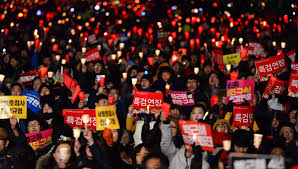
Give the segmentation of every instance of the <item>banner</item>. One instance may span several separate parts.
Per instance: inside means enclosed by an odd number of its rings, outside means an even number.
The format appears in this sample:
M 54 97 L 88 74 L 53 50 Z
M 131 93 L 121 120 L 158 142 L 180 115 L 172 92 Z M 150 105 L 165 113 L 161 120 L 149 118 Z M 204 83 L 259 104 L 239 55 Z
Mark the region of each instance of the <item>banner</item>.
M 92 49 L 87 52 L 86 53 L 86 61 L 88 62 L 92 61 L 96 61 L 102 59 L 100 55 L 99 49 L 97 47 L 93 49 Z
M 223 60 L 223 50 L 219 50 L 215 49 L 213 50 L 212 51 L 212 56 L 214 60 L 214 62 L 218 64 L 219 69 L 222 71 L 224 71 L 225 68 Z
M 291 73 L 290 75 L 290 79 L 288 91 L 288 96 L 293 97 L 294 97 L 298 98 L 298 74 L 295 74 Z
M 291 65 L 291 73 L 298 74 L 298 63 L 292 62 Z
M 281 54 L 279 55 L 265 59 L 260 59 L 262 60 L 255 61 L 255 65 L 257 69 L 258 75 L 260 79 L 261 82 L 269 80 L 268 79 L 269 75 L 274 74 L 279 75 L 286 71 L 287 71 L 287 69 L 285 59 L 283 54 Z
M 281 95 L 286 91 L 288 86 L 288 82 L 286 81 L 282 81 L 284 80 L 277 79 L 277 81 L 275 83 L 275 94 L 277 94 Z
M 210 151 L 213 152 L 213 142 L 212 135 L 211 126 L 208 124 L 197 122 L 181 120 L 179 120 L 179 127 L 181 131 L 182 136 L 185 144 L 188 145 L 192 145 L 195 141 L 196 145 L 200 145 L 202 148 L 202 150 Z
M 253 103 L 254 94 L 254 90 L 255 82 L 253 79 L 249 79 L 247 80 L 229 80 L 227 81 L 226 92 L 226 98 L 227 104 L 232 99 L 235 104 L 239 104 L 244 102 L 244 99 L 250 103 Z
M 114 106 L 99 106 L 101 107 L 96 107 L 96 118 L 98 123 L 97 124 L 97 130 L 104 130 L 104 128 L 115 129 L 120 129 L 120 127 L 116 113 L 115 108 Z
M 27 98 L 27 108 L 28 108 L 34 112 L 36 114 L 40 111 L 41 107 L 40 106 L 40 96 L 38 92 L 30 90 L 25 90 L 22 92 L 22 96 L 26 96 Z
M 36 77 L 37 77 L 39 73 L 37 72 L 39 71 L 31 70 L 33 71 L 29 71 L 21 74 L 20 76 L 20 80 L 23 85 L 27 86 L 31 86 L 32 84 L 32 80 Z
M 258 56 L 265 57 L 264 48 L 262 44 L 255 42 L 249 42 L 248 47 L 250 47 L 254 50 L 247 50 L 247 54 L 249 55 Z
M 226 66 L 228 64 L 233 65 L 238 65 L 241 60 L 240 53 L 232 53 L 234 54 L 223 55 L 223 61 Z
M 246 128 L 251 127 L 254 119 L 253 115 L 253 111 L 251 106 L 234 106 L 233 109 L 233 127 Z
M 25 119 L 27 118 L 27 98 L 24 96 L 0 96 L 0 119 L 8 119 L 12 116 L 16 117 L 14 118 Z
M 28 142 L 34 151 L 35 150 L 36 150 L 40 148 L 43 148 L 48 145 L 52 142 L 52 137 L 53 129 L 50 129 L 46 130 L 34 133 L 29 134 L 27 133 L 25 134 Z
M 176 105 L 187 106 L 191 106 L 195 104 L 194 101 L 194 94 L 193 96 L 192 92 L 184 91 L 170 91 L 171 99 L 172 99 L 172 103 Z
M 133 107 L 137 109 L 138 109 L 142 108 L 146 110 L 148 105 L 150 110 L 155 109 L 160 109 L 163 102 L 163 95 L 162 93 L 146 92 L 136 91 L 135 94 L 133 101 Z
M 268 81 L 265 89 L 263 93 L 262 98 L 264 98 L 268 99 L 269 97 L 269 95 L 271 95 L 276 91 L 274 91 L 275 89 L 277 78 L 271 75 Z
M 69 125 L 72 128 L 76 127 L 80 128 L 84 128 L 85 126 L 84 122 L 83 124 L 82 116 L 86 114 L 90 115 L 89 116 L 89 122 L 87 123 L 87 127 L 90 129 L 96 130 L 96 124 L 97 124 L 95 112 L 94 108 L 93 110 L 71 109 L 63 109 L 62 114 L 64 117 L 64 123 Z
M 292 62 L 296 62 L 295 61 L 296 54 L 295 49 L 290 50 L 288 53 L 285 54 L 291 59 Z

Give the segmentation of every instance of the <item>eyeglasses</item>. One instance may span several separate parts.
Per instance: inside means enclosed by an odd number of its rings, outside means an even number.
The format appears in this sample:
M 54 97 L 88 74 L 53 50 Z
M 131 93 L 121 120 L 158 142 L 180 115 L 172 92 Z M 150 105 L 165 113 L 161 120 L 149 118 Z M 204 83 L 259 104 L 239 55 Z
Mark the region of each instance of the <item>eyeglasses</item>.
M 28 127 L 39 127 L 41 125 L 37 123 L 34 124 L 29 124 Z

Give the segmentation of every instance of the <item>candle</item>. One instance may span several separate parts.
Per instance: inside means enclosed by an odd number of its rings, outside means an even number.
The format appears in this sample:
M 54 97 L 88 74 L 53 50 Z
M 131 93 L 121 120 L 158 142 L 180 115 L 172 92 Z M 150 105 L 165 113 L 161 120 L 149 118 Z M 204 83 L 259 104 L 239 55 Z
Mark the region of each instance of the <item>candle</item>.
M 193 141 L 195 145 L 196 143 L 196 135 L 193 135 Z
M 122 75 L 125 80 L 127 77 L 127 73 L 125 72 L 123 72 Z
M 225 151 L 229 151 L 231 147 L 231 140 L 223 140 L 223 147 Z
M 282 49 L 286 48 L 286 42 L 281 42 L 281 48 L 284 48 Z
M 197 75 L 199 72 L 199 68 L 197 67 L 194 68 L 194 73 Z
M 169 93 L 170 85 L 168 84 L 166 84 L 165 89 L 166 87 L 166 89 L 165 93 L 167 97 Z
M 231 65 L 229 64 L 227 65 L 226 66 L 227 71 L 229 71 L 229 73 L 231 69 Z
M 139 56 L 142 60 L 143 56 L 143 52 L 139 52 Z
M 86 47 L 82 47 L 82 53 L 85 53 L 86 51 Z
M 204 121 L 205 119 L 209 113 L 208 111 L 207 111 L 204 116 L 203 119 Z
M 118 58 L 122 55 L 122 51 L 117 51 L 117 58 Z
M 81 58 L 81 62 L 83 66 L 86 62 L 86 58 Z
M 76 140 L 78 140 L 79 136 L 80 138 L 81 129 L 77 128 L 79 127 L 74 127 L 73 130 L 73 135 Z
M 112 60 L 116 60 L 116 54 L 112 54 L 111 56 Z
M 243 38 L 239 38 L 239 43 L 242 44 L 243 42 Z
M 147 114 L 150 114 L 149 107 L 149 105 L 147 105 Z
M 263 135 L 261 134 L 254 134 L 254 145 L 258 150 L 260 145 L 261 144 Z
M 135 86 L 137 82 L 137 78 L 132 78 L 132 82 L 133 86 Z
M 66 63 L 66 59 L 62 59 L 61 63 L 63 64 L 61 65 L 65 65 Z
M 0 82 L 2 83 L 5 77 L 5 75 L 1 74 L 0 75 Z
M 120 50 L 122 50 L 124 48 L 125 44 L 124 43 L 120 43 L 119 46 Z
M 158 56 L 159 56 L 160 52 L 160 50 L 158 49 L 155 50 L 155 55 Z
M 273 41 L 272 44 L 275 48 L 276 45 L 276 41 Z
M 58 62 L 60 59 L 60 55 L 56 55 L 56 61 Z
M 89 115 L 88 114 L 84 114 L 83 116 L 82 114 L 82 120 L 85 125 L 85 131 L 87 131 L 88 127 L 87 129 L 87 124 L 89 121 Z

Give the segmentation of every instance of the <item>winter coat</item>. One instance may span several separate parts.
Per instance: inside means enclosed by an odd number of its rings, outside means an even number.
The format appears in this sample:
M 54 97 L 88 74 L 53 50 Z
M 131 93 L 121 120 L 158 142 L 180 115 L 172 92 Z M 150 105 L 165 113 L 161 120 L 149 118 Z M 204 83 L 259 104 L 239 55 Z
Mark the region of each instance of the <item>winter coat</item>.
M 186 149 L 183 147 L 179 149 L 175 147 L 172 138 L 171 124 L 167 124 L 161 123 L 161 127 L 162 137 L 160 145 L 162 153 L 164 153 L 168 158 L 170 163 L 169 168 L 170 169 L 183 169 L 187 168 L 187 165 L 190 168 L 192 160 L 194 157 L 194 155 L 193 155 L 189 158 L 186 157 L 185 154 Z M 206 155 L 203 155 L 202 160 L 202 169 L 208 169 L 210 168 L 209 164 L 206 160 Z
M 48 154 L 47 154 L 38 159 L 38 161 L 36 163 L 36 168 L 34 169 L 59 169 L 57 163 L 56 165 L 56 161 L 53 158 L 51 153 L 50 153 Z M 70 166 L 65 169 L 78 169 L 77 165 L 70 165 Z

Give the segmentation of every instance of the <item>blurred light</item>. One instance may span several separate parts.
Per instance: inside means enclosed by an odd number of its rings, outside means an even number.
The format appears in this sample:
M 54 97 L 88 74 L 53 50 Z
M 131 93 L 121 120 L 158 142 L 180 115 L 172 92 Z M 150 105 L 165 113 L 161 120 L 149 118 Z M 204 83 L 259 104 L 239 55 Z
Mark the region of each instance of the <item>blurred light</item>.
M 109 16 L 109 12 L 106 12 L 105 15 L 108 16 Z
M 37 10 L 36 15 L 39 16 L 42 14 L 41 10 Z
M 231 8 L 229 7 L 232 7 L 232 3 L 228 3 L 227 6 L 227 7 Z
M 70 39 L 69 38 L 68 43 L 72 43 L 72 39 Z
M 193 13 L 197 14 L 199 11 L 196 7 L 194 10 L 193 8 Z
M 295 15 L 295 12 L 293 12 L 293 15 Z
M 140 14 L 143 16 L 147 15 L 146 14 L 146 12 L 144 11 Z
M 101 9 L 100 8 L 100 6 L 99 5 L 95 5 L 94 9 L 97 10 Z
M 203 8 L 199 8 L 199 12 L 202 12 L 203 10 Z
M 176 10 L 176 6 L 172 6 L 171 9 L 172 10 Z
M 70 8 L 70 11 L 73 12 L 76 10 L 74 8 Z
M 148 73 L 147 69 L 146 71 L 145 69 L 144 74 L 147 75 Z

